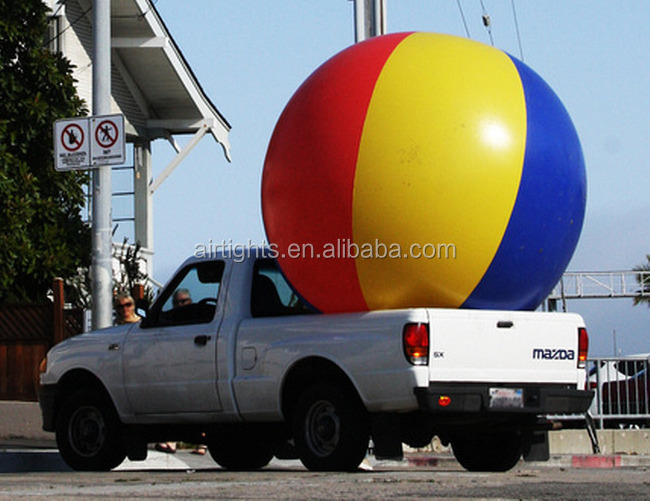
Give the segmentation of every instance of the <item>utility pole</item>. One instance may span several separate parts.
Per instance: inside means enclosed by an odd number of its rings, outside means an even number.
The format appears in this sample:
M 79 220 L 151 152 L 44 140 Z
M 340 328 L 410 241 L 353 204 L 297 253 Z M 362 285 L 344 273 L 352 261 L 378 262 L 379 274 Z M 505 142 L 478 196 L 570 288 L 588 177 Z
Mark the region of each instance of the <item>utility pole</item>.
M 92 329 L 106 328 L 112 324 L 112 239 L 111 199 L 112 193 L 110 164 L 96 167 L 92 174 L 92 256 L 91 271 L 93 304 L 92 313 Z M 92 59 L 93 103 L 92 109 L 94 116 L 110 114 L 111 84 L 111 0 L 93 0 L 93 55 Z
M 386 30 L 385 10 L 385 0 L 354 0 L 355 22 L 355 44 L 369 38 L 385 34 Z

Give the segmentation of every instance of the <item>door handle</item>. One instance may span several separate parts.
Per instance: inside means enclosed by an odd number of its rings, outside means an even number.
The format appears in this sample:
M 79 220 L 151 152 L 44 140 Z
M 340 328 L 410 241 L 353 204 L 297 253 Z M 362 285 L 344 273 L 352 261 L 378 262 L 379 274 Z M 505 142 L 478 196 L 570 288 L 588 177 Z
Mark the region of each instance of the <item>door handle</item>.
M 205 346 L 207 343 L 211 338 L 211 336 L 205 335 L 199 335 L 194 338 L 194 343 L 198 346 Z

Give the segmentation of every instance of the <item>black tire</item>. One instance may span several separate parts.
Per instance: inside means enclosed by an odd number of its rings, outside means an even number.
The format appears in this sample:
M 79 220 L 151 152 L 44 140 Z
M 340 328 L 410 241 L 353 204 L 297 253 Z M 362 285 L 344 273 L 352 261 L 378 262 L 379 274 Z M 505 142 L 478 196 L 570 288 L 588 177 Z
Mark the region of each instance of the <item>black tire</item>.
M 293 431 L 295 444 L 298 455 L 304 466 L 313 471 L 355 471 L 363 460 L 367 452 L 369 440 L 369 430 L 367 412 L 355 393 L 327 384 L 317 384 L 304 392 L 299 399 L 293 413 Z
M 68 465 L 77 471 L 108 471 L 122 463 L 126 457 L 126 451 L 122 435 L 122 427 L 112 403 L 103 395 L 87 390 L 80 390 L 70 396 L 63 404 L 58 414 L 56 425 L 56 439 L 60 454 Z
M 523 438 L 518 432 L 486 433 L 471 433 L 455 435 L 451 440 L 452 450 L 458 462 L 468 471 L 485 472 L 506 472 L 515 466 L 521 457 L 523 450 Z
M 266 467 L 273 457 L 270 445 L 263 440 L 257 440 L 253 437 L 235 433 L 228 435 L 224 434 L 212 435 L 208 437 L 208 449 L 211 456 L 217 464 L 226 469 L 236 471 L 253 471 Z

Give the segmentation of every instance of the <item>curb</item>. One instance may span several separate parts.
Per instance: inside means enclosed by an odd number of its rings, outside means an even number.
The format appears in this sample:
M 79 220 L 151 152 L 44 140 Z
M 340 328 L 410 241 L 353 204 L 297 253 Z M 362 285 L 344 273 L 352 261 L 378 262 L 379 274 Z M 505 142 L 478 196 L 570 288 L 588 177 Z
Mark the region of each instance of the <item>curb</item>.
M 588 456 L 581 455 L 572 457 L 572 468 L 616 468 L 621 467 L 622 463 L 621 460 L 621 456 L 615 456 L 609 455 L 605 456 L 601 455 L 593 456 Z
M 519 467 L 564 468 L 587 469 L 605 469 L 638 467 L 645 468 L 650 468 L 650 456 L 644 455 L 605 455 L 564 454 L 560 455 L 552 455 L 548 461 L 530 462 L 521 461 L 518 465 Z M 452 455 L 410 455 L 405 455 L 404 461 L 377 462 L 380 466 L 424 468 L 442 468 L 463 469 Z
M 430 456 L 424 455 L 405 455 L 405 461 L 409 467 L 422 468 L 424 467 L 429 468 L 462 468 L 453 455 Z

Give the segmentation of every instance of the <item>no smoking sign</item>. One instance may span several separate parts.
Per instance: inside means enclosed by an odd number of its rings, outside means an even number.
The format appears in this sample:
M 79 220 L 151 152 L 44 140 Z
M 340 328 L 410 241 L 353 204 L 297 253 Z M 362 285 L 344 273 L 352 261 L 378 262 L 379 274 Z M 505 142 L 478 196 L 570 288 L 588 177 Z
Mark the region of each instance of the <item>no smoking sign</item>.
M 104 165 L 115 165 L 122 164 L 126 161 L 125 148 L 124 119 L 123 115 L 106 115 L 81 118 L 57 120 L 54 124 L 54 135 L 55 169 L 61 171 L 83 169 Z

